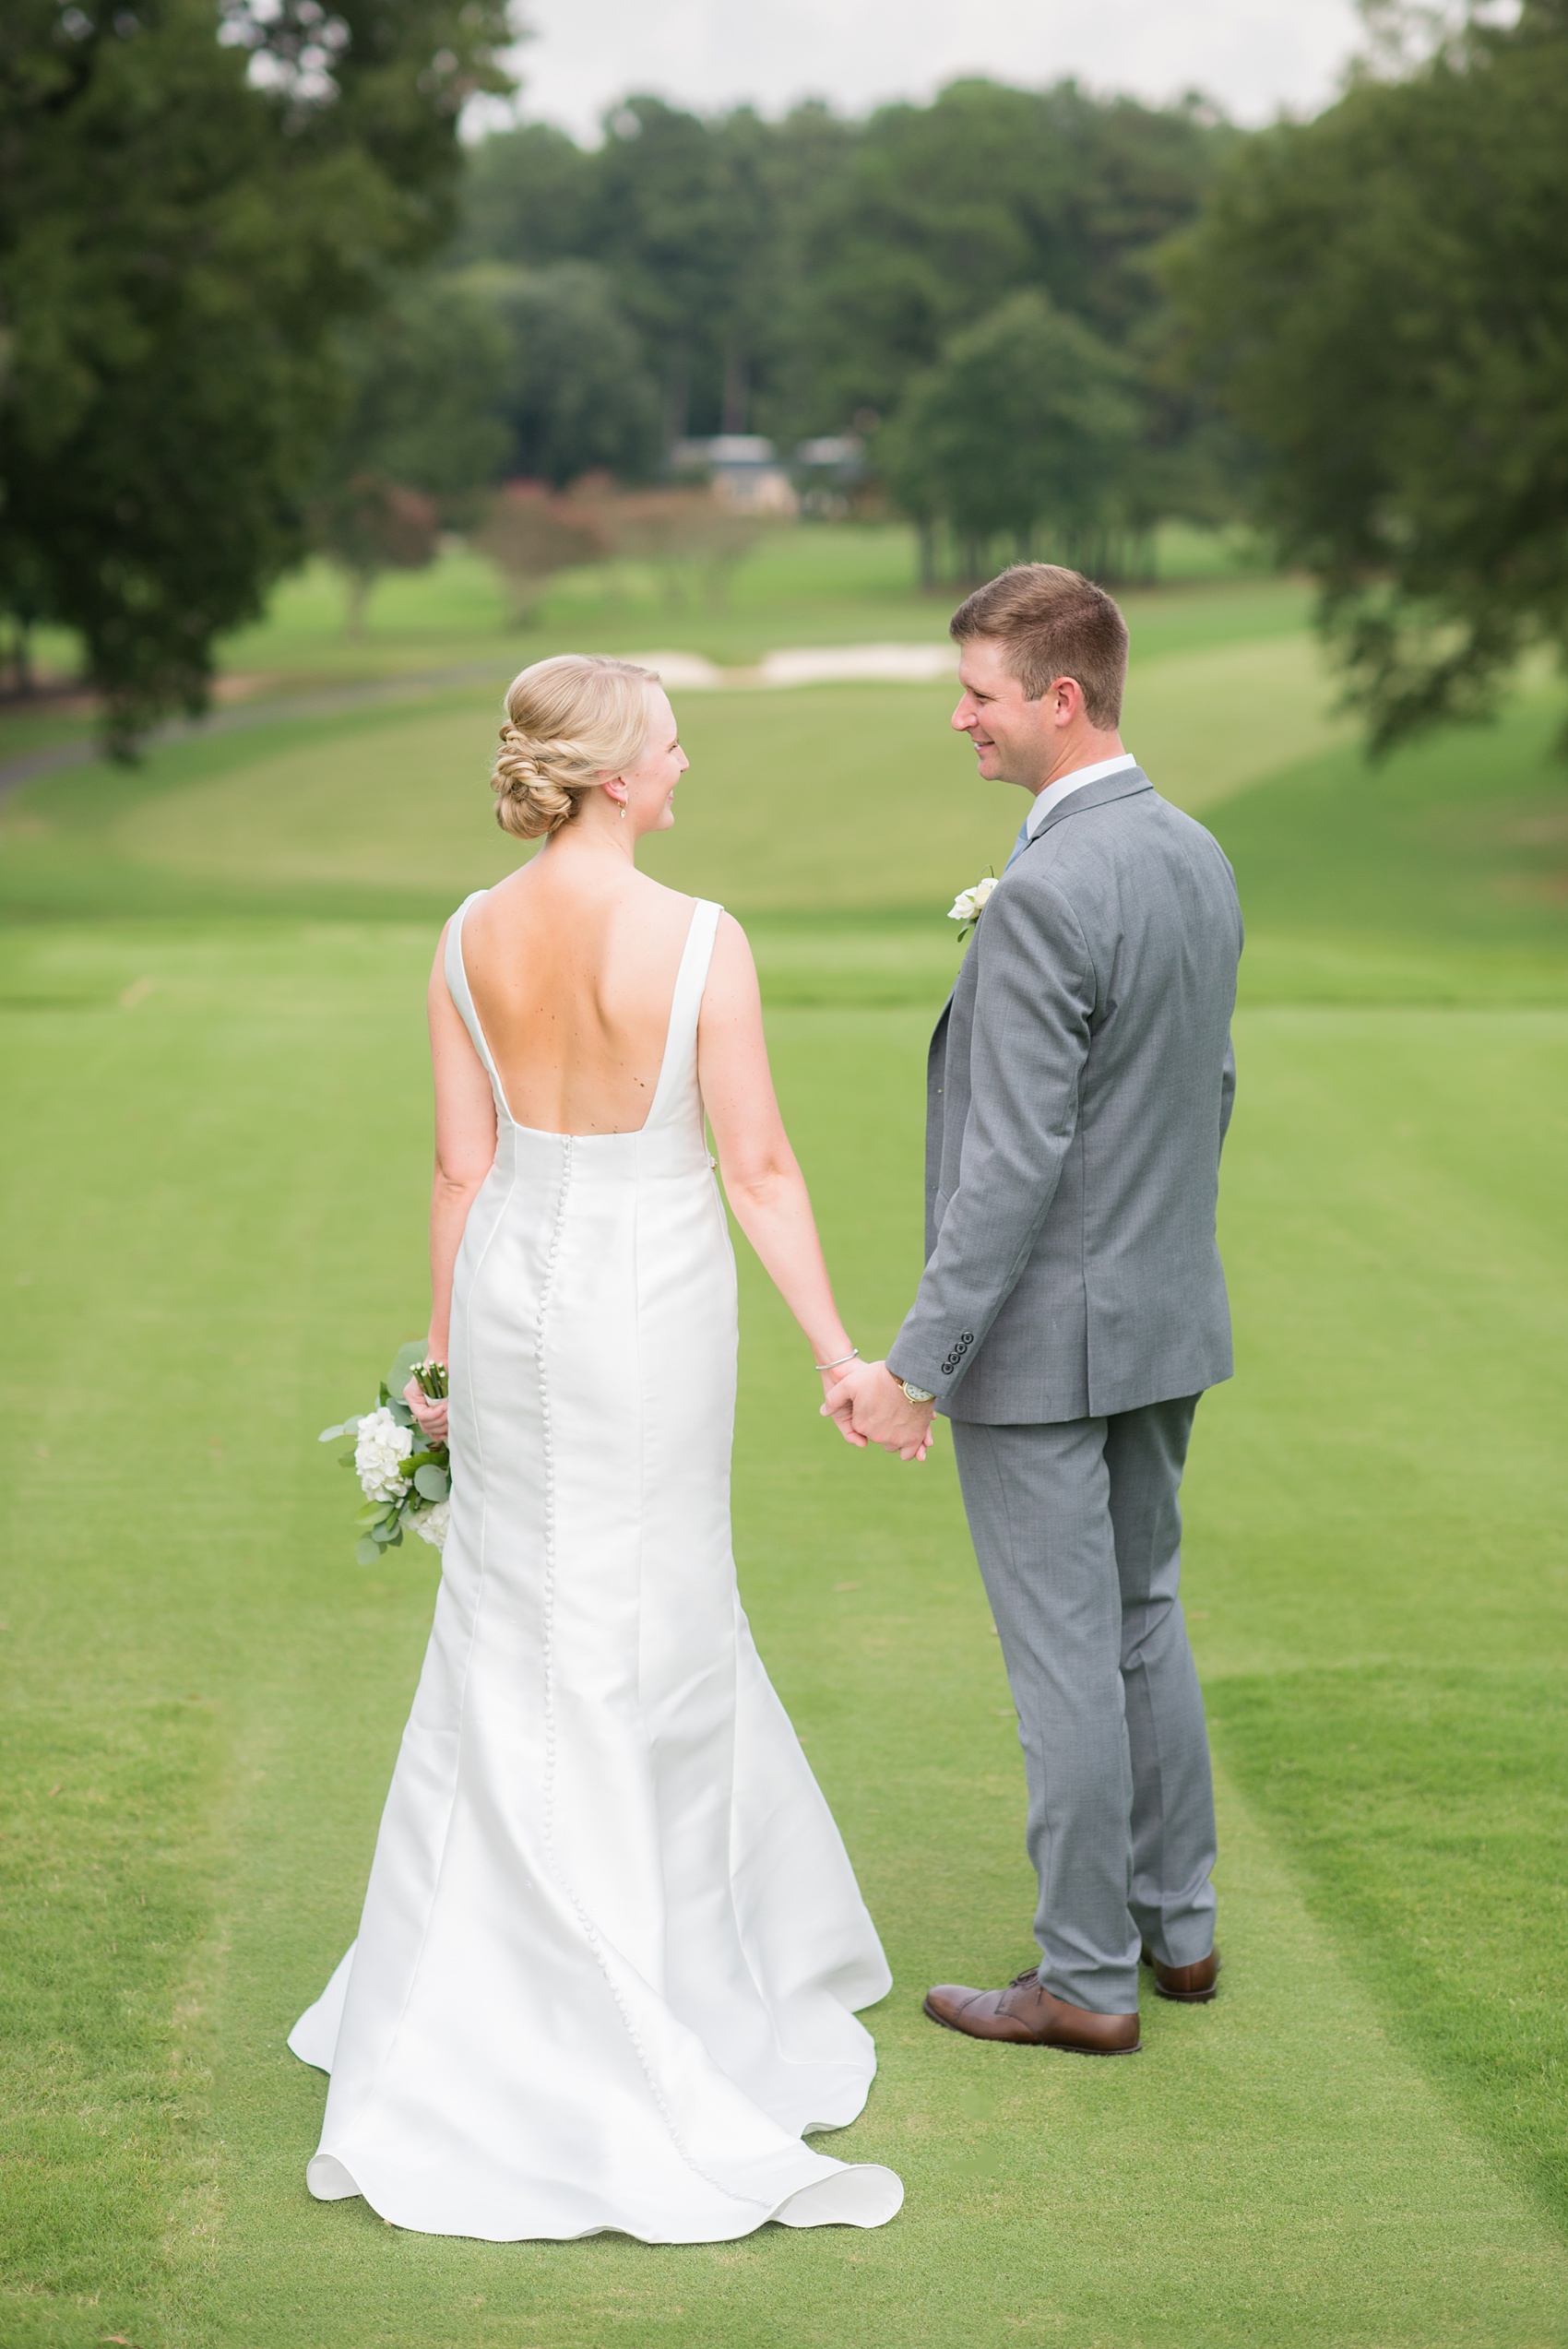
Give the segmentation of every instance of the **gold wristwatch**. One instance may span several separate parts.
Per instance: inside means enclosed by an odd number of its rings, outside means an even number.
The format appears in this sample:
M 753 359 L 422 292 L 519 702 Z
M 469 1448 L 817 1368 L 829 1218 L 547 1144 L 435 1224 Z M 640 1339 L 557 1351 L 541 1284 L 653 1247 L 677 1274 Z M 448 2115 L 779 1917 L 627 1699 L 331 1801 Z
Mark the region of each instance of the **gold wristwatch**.
M 922 1405 L 932 1402 L 935 1398 L 933 1393 L 923 1389 L 909 1381 L 901 1379 L 898 1382 L 907 1399 L 913 1405 Z

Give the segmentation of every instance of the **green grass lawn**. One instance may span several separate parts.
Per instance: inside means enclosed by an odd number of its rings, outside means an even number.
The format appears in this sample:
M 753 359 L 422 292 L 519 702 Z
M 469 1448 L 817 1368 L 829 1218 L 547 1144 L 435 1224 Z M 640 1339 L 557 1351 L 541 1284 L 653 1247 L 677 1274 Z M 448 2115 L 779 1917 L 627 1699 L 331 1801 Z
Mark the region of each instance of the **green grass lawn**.
M 427 1111 L 420 1001 L 439 913 L 503 868 L 485 805 L 486 697 L 473 694 L 168 749 L 130 777 L 90 767 L 29 787 L 0 818 L 7 1427 L 0 2021 L 5 2347 L 184 2349 L 904 2349 L 1543 2344 L 1568 2342 L 1563 1699 L 1568 1573 L 1561 1463 L 1568 1047 L 1568 793 L 1545 748 L 1557 712 L 1526 695 L 1496 730 L 1447 739 L 1372 775 L 1332 729 L 1306 646 L 1229 584 L 1185 595 L 1187 647 L 1142 630 L 1128 739 L 1217 829 L 1237 864 L 1251 925 L 1222 1231 L 1237 1311 L 1239 1377 L 1202 1410 L 1188 1489 L 1188 1597 L 1221 1773 L 1224 1995 L 1208 2010 L 1149 2007 L 1139 2061 L 1104 2067 L 962 2042 L 919 2014 L 931 1978 L 1002 1979 L 1028 1955 L 1020 1757 L 945 1447 L 925 1471 L 849 1455 L 819 1426 L 799 1342 L 744 1252 L 736 1547 L 757 1636 L 843 1824 L 895 1967 L 870 2107 L 835 2148 L 894 2163 L 909 2191 L 896 2224 L 678 2249 L 434 2242 L 304 2193 L 324 2086 L 282 2044 L 349 1937 L 430 1613 L 429 1554 L 352 1564 L 350 1481 L 314 1442 L 421 1323 Z M 944 905 L 1011 838 L 1017 811 L 972 782 L 936 689 L 840 687 L 683 703 L 695 766 L 659 869 L 737 907 L 759 943 L 778 1080 L 857 1337 L 885 1342 L 917 1272 L 923 1038 L 956 958 Z

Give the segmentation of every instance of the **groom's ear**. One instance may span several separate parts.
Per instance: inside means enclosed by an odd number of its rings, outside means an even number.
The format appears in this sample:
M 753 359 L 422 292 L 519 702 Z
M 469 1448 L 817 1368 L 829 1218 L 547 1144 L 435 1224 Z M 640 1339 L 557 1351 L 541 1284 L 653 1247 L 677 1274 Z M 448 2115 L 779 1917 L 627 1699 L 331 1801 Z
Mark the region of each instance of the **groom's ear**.
M 1052 678 L 1042 698 L 1049 706 L 1051 721 L 1061 729 L 1070 725 L 1085 710 L 1085 698 L 1082 686 L 1077 679 L 1067 673 Z

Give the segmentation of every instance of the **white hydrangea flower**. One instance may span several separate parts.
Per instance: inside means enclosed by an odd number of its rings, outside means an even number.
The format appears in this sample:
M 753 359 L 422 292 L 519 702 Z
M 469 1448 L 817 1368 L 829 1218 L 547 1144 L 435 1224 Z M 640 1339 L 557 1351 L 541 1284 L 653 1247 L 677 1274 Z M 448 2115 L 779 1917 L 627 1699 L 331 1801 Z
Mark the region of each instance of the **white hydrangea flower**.
M 439 1550 L 443 1550 L 448 1528 L 450 1509 L 449 1501 L 441 1501 L 427 1512 L 422 1512 L 411 1518 L 411 1523 L 422 1539 Z
M 380 1406 L 360 1419 L 355 1450 L 355 1468 L 367 1499 L 383 1501 L 399 1500 L 410 1489 L 410 1478 L 401 1471 L 401 1464 L 409 1458 L 413 1449 L 412 1430 L 399 1425 L 386 1406 Z
M 978 919 L 997 884 L 997 876 L 988 874 L 970 887 L 958 893 L 947 919 L 961 923 L 972 923 Z

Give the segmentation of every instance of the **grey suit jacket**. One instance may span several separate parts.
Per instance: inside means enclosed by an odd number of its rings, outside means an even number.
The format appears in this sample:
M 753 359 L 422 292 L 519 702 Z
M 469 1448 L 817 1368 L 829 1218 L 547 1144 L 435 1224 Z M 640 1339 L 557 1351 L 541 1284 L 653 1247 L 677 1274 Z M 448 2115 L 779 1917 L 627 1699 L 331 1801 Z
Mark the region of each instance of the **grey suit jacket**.
M 1218 1160 L 1235 1089 L 1229 1030 L 1243 930 L 1232 871 L 1211 834 L 1156 794 L 1141 770 L 1125 768 L 1064 798 L 1011 863 L 987 903 L 931 1045 L 928 1079 L 926 1271 L 888 1359 L 897 1375 L 932 1391 L 948 1417 L 992 1423 L 1039 1423 L 1122 1411 L 1201 1391 L 1232 1373 L 1229 1304 L 1215 1237 Z

